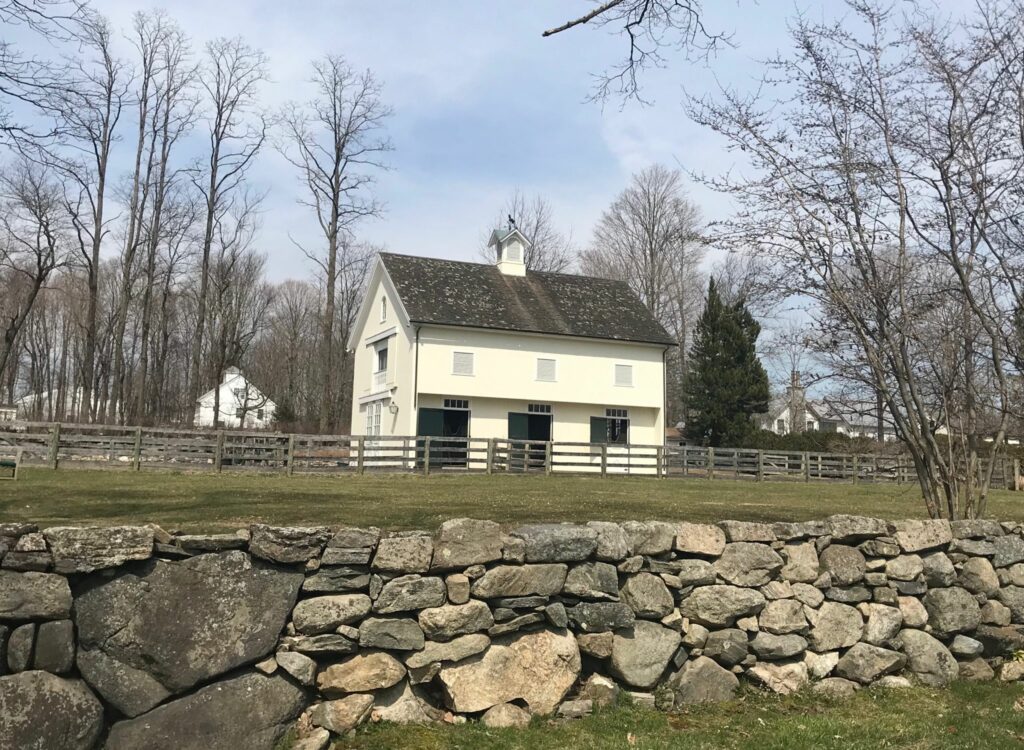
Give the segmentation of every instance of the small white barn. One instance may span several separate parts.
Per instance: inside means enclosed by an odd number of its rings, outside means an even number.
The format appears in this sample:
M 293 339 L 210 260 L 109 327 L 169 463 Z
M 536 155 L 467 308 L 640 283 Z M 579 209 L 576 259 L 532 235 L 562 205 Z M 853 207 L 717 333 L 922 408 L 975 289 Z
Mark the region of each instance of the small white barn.
M 13 404 L 0 404 L 0 423 L 8 422 L 14 422 L 17 417 L 17 406 Z
M 269 428 L 273 422 L 277 405 L 254 385 L 247 380 L 237 368 L 231 367 L 225 371 L 221 382 L 214 388 L 209 390 L 197 400 L 194 423 L 198 427 L 210 427 L 260 429 Z M 219 415 L 215 417 L 215 406 L 219 390 Z

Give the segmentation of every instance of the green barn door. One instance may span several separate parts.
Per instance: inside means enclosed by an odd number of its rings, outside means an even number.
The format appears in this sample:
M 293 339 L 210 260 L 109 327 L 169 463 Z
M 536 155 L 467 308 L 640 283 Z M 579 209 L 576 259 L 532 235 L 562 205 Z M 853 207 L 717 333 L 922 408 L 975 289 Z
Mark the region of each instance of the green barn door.
M 417 426 L 416 435 L 420 437 L 441 437 L 444 433 L 444 420 L 445 410 L 437 408 L 420 408 L 417 417 Z M 424 459 L 425 443 L 420 439 L 417 443 L 417 465 L 422 467 Z M 431 463 L 433 463 L 437 453 L 437 448 L 432 444 L 431 453 Z

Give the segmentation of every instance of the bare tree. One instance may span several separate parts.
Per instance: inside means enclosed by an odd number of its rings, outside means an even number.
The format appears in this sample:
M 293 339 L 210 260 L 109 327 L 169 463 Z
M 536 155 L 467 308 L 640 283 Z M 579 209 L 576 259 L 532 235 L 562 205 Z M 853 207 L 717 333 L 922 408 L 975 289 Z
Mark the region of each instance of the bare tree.
M 524 258 L 527 269 L 532 271 L 560 273 L 569 271 L 573 265 L 576 252 L 573 246 L 571 236 L 566 236 L 556 227 L 551 204 L 541 195 L 529 196 L 517 189 L 507 200 L 500 211 L 494 224 L 486 230 L 489 236 L 491 230 L 504 224 L 512 216 L 516 226 L 530 242 Z M 495 262 L 494 249 L 485 247 L 480 250 L 480 257 L 489 262 Z
M 605 29 L 611 28 L 628 39 L 628 53 L 624 59 L 597 76 L 593 98 L 601 101 L 614 93 L 624 99 L 633 98 L 641 100 L 639 77 L 649 67 L 662 67 L 665 63 L 665 50 L 673 48 L 681 51 L 692 57 L 705 58 L 723 44 L 731 44 L 729 35 L 711 32 L 706 28 L 703 19 L 703 8 L 700 0 L 597 0 L 596 7 L 559 25 L 543 32 L 542 37 L 550 37 L 584 25 Z
M 0 381 L 4 375 L 16 351 L 16 343 L 40 293 L 52 274 L 66 263 L 68 250 L 67 221 L 63 208 L 62 193 L 49 172 L 28 161 L 22 161 L 0 180 L 2 199 L 0 206 L 0 276 L 6 291 L 0 298 L 0 311 L 3 323 L 3 337 L 0 341 Z
M 729 91 L 691 103 L 691 114 L 748 156 L 757 177 L 709 180 L 740 206 L 736 218 L 719 226 L 721 239 L 769 256 L 778 286 L 809 302 L 817 330 L 812 340 L 839 376 L 880 397 L 915 466 L 928 513 L 933 517 L 972 517 L 984 514 L 995 459 L 1004 443 L 1018 376 L 1011 320 L 1023 301 L 1018 289 L 1023 262 L 1016 219 L 1024 192 L 1024 99 L 1020 95 L 1024 63 L 1018 30 L 1024 21 L 1024 3 L 984 2 L 975 16 L 957 24 L 937 20 L 929 5 L 905 4 L 907 15 L 859 0 L 850 4 L 850 15 L 835 23 L 793 22 L 793 54 L 772 61 L 759 97 Z
M 339 250 L 354 224 L 365 217 L 379 215 L 381 208 L 370 192 L 376 171 L 384 168 L 382 155 L 391 149 L 391 143 L 380 131 L 391 110 L 382 103 L 380 87 L 370 71 L 356 72 L 339 56 L 328 56 L 313 63 L 314 98 L 305 104 L 287 106 L 283 116 L 285 139 L 281 146 L 282 153 L 301 172 L 301 179 L 308 192 L 302 203 L 313 209 L 326 243 L 325 251 L 302 248 L 303 252 L 319 266 L 323 275 L 326 298 L 321 320 L 321 397 L 320 432 L 328 432 L 334 428 L 337 416 L 335 409 L 335 370 L 336 292 L 339 276 L 348 272 L 344 262 L 339 266 Z
M 205 164 L 194 180 L 195 187 L 201 192 L 205 206 L 205 226 L 201 244 L 201 261 L 197 307 L 197 325 L 193 344 L 189 379 L 190 401 L 193 405 L 199 395 L 202 375 L 202 357 L 206 324 L 211 256 L 218 224 L 231 209 L 236 191 L 244 185 L 246 174 L 265 141 L 267 132 L 266 118 L 256 112 L 258 88 L 267 79 L 267 60 L 262 52 L 251 47 L 239 38 L 221 38 L 207 45 L 206 62 L 199 79 L 206 96 L 209 152 Z

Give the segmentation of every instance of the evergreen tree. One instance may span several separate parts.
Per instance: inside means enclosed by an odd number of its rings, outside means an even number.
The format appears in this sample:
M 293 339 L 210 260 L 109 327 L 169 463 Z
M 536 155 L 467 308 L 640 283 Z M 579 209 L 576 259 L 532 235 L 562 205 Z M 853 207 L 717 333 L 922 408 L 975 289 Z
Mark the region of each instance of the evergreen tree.
M 742 298 L 731 305 L 722 299 L 712 279 L 708 288 L 707 302 L 696 328 L 687 388 L 687 399 L 690 415 L 686 428 L 687 436 L 709 446 L 739 446 L 754 428 L 751 416 L 768 410 L 769 388 L 767 375 L 756 354 L 756 341 L 760 333 L 760 326 L 747 309 Z

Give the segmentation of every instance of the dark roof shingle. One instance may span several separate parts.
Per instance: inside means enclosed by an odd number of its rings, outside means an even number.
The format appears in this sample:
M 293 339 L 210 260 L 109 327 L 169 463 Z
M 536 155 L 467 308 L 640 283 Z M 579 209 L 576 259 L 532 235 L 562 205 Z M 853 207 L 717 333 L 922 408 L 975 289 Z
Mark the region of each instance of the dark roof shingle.
M 525 277 L 505 275 L 492 265 L 381 253 L 381 258 L 411 320 L 420 323 L 518 331 L 672 345 L 676 343 L 624 282 L 583 276 L 529 271 Z

